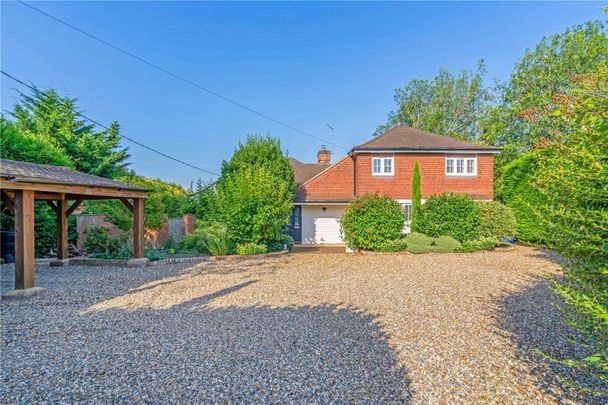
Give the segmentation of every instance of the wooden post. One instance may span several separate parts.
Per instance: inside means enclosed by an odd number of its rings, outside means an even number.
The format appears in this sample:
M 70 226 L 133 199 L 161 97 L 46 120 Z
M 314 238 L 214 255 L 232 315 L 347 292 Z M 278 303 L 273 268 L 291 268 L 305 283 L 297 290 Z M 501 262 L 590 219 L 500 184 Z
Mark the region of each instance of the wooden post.
M 28 190 L 17 190 L 15 193 L 14 207 L 15 211 L 15 229 L 16 233 L 15 238 L 15 290 L 26 289 L 35 287 L 35 272 L 34 249 L 34 191 Z
M 58 200 L 57 203 L 56 217 L 57 223 L 57 260 L 64 260 L 69 258 L 68 253 L 68 230 L 67 211 L 68 209 L 67 202 L 64 195 L 62 195 L 62 199 Z
M 143 216 L 144 212 L 144 199 L 140 198 L 133 198 L 133 252 L 134 258 L 143 258 L 144 240 L 144 220 Z

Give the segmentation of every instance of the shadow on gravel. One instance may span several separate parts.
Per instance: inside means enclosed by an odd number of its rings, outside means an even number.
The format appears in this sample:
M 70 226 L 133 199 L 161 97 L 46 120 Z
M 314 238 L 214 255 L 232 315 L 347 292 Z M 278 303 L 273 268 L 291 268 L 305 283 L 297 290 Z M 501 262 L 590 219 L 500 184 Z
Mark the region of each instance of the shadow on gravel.
M 227 307 L 213 308 L 208 305 L 213 299 L 245 287 L 251 282 L 245 282 L 184 302 L 166 309 L 110 310 L 79 315 L 80 307 L 44 307 L 28 313 L 27 325 L 11 321 L 3 331 L 5 369 L 0 397 L 3 402 L 69 402 L 236 403 L 250 402 L 345 403 L 407 403 L 412 396 L 406 371 L 400 366 L 375 317 L 352 308 L 339 308 L 329 305 L 298 307 Z
M 569 389 L 560 381 L 564 379 L 585 387 L 591 387 L 593 383 L 585 376 L 536 352 L 539 350 L 546 355 L 557 359 L 572 358 L 582 358 L 592 353 L 584 352 L 584 347 L 573 343 L 571 339 L 576 339 L 575 331 L 566 325 L 563 319 L 562 313 L 558 307 L 561 301 L 558 296 L 549 289 L 549 282 L 548 278 L 538 277 L 530 287 L 502 298 L 499 302 L 499 310 L 497 318 L 507 337 L 516 343 L 518 350 L 518 357 L 526 362 L 538 378 L 538 388 L 548 393 L 554 393 L 554 387 L 561 385 L 564 389 L 566 397 L 561 393 L 562 398 L 555 398 L 560 401 L 568 400 L 588 404 L 606 404 L 608 399 L 590 395 L 573 389 Z

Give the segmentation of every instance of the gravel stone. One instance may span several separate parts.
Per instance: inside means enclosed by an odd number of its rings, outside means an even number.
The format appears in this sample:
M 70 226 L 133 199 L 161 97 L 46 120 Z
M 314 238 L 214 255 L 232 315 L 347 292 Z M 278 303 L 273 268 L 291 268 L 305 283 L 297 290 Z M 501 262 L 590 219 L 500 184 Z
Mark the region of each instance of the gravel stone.
M 385 254 L 373 255 L 312 251 L 277 257 L 230 261 L 172 264 L 143 268 L 37 266 L 37 284 L 49 291 L 28 300 L 2 300 L 1 305 L 1 367 L 0 403 L 339 403 L 371 404 L 380 403 L 509 403 L 534 404 L 603 403 L 600 398 L 585 395 L 560 382 L 563 377 L 585 385 L 590 382 L 536 353 L 538 348 L 550 356 L 585 355 L 567 339 L 573 335 L 561 319 L 556 297 L 548 290 L 549 276 L 560 275 L 560 265 L 547 251 L 520 246 L 510 252 L 482 252 L 470 254 Z M 14 278 L 12 265 L 2 266 L 2 293 L 12 289 Z

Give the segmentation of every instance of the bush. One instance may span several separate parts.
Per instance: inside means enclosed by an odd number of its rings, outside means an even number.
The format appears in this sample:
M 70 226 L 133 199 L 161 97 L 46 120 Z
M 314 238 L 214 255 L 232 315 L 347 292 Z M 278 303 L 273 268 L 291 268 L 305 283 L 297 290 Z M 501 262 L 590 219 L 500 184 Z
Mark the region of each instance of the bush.
M 385 242 L 378 247 L 378 251 L 383 252 L 398 252 L 406 250 L 407 246 L 405 240 L 402 238 L 398 239 L 397 239 Z
M 492 250 L 497 244 L 497 240 L 493 238 L 483 237 L 473 241 L 465 241 L 462 246 L 457 252 L 467 253 L 479 251 L 484 250 Z
M 129 259 L 133 257 L 133 242 L 132 235 L 127 232 L 122 232 L 115 238 L 110 238 L 107 246 L 106 253 L 107 257 L 117 259 Z
M 202 244 L 212 256 L 217 256 L 229 254 L 230 247 L 228 238 L 228 234 L 225 227 L 222 225 L 217 224 L 208 226 L 200 230 L 200 240 Z
M 543 207 L 546 203 L 546 199 L 532 184 L 535 178 L 539 176 L 538 151 L 533 151 L 521 155 L 521 156 L 502 168 L 500 175 L 495 185 L 497 198 L 513 210 L 516 221 L 516 229 L 515 236 L 518 240 L 529 243 L 545 245 L 549 237 L 549 232 L 543 222 Z
M 399 203 L 389 197 L 385 197 L 374 194 L 366 194 L 350 204 L 344 213 L 340 221 L 342 234 L 349 247 L 355 249 L 378 250 L 387 242 L 401 238 L 404 224 L 404 214 Z
M 406 250 L 411 253 L 428 253 L 432 252 L 437 253 L 451 253 L 456 251 L 461 248 L 460 242 L 449 236 L 441 236 L 437 238 L 430 237 L 420 233 L 415 232 L 410 234 L 405 238 Z
M 94 226 L 87 229 L 86 232 L 86 238 L 84 243 L 84 247 L 87 253 L 105 253 L 107 249 L 110 238 L 107 234 L 108 230 L 103 227 Z
M 477 235 L 479 222 L 479 214 L 476 206 L 473 200 L 468 196 L 461 194 L 445 193 L 430 197 L 422 207 L 420 221 L 417 227 L 420 232 L 433 237 L 446 236 L 450 236 L 461 242 L 474 239 Z
M 267 243 L 267 248 L 268 252 L 274 252 L 283 251 L 285 248 L 290 251 L 294 248 L 294 241 L 292 237 L 288 234 L 282 233 L 278 239 L 271 241 Z
M 515 236 L 516 228 L 516 220 L 512 209 L 499 202 L 493 201 L 480 201 L 476 203 L 479 214 L 479 219 L 478 236 L 484 238 L 492 238 L 501 241 L 507 239 L 511 239 Z
M 247 244 L 242 244 L 237 246 L 236 250 L 238 255 L 245 255 L 262 254 L 267 252 L 267 246 L 261 244 L 249 243 L 245 243 Z

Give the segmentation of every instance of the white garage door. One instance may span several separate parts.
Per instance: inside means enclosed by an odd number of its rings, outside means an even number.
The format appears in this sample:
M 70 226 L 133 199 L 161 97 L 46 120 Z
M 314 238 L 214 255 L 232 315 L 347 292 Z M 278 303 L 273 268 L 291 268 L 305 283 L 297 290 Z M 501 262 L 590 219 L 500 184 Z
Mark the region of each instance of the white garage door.
M 343 243 L 340 232 L 340 226 L 337 218 L 315 218 L 314 221 L 315 235 L 315 239 L 317 243 L 327 243 L 331 244 L 336 243 Z

